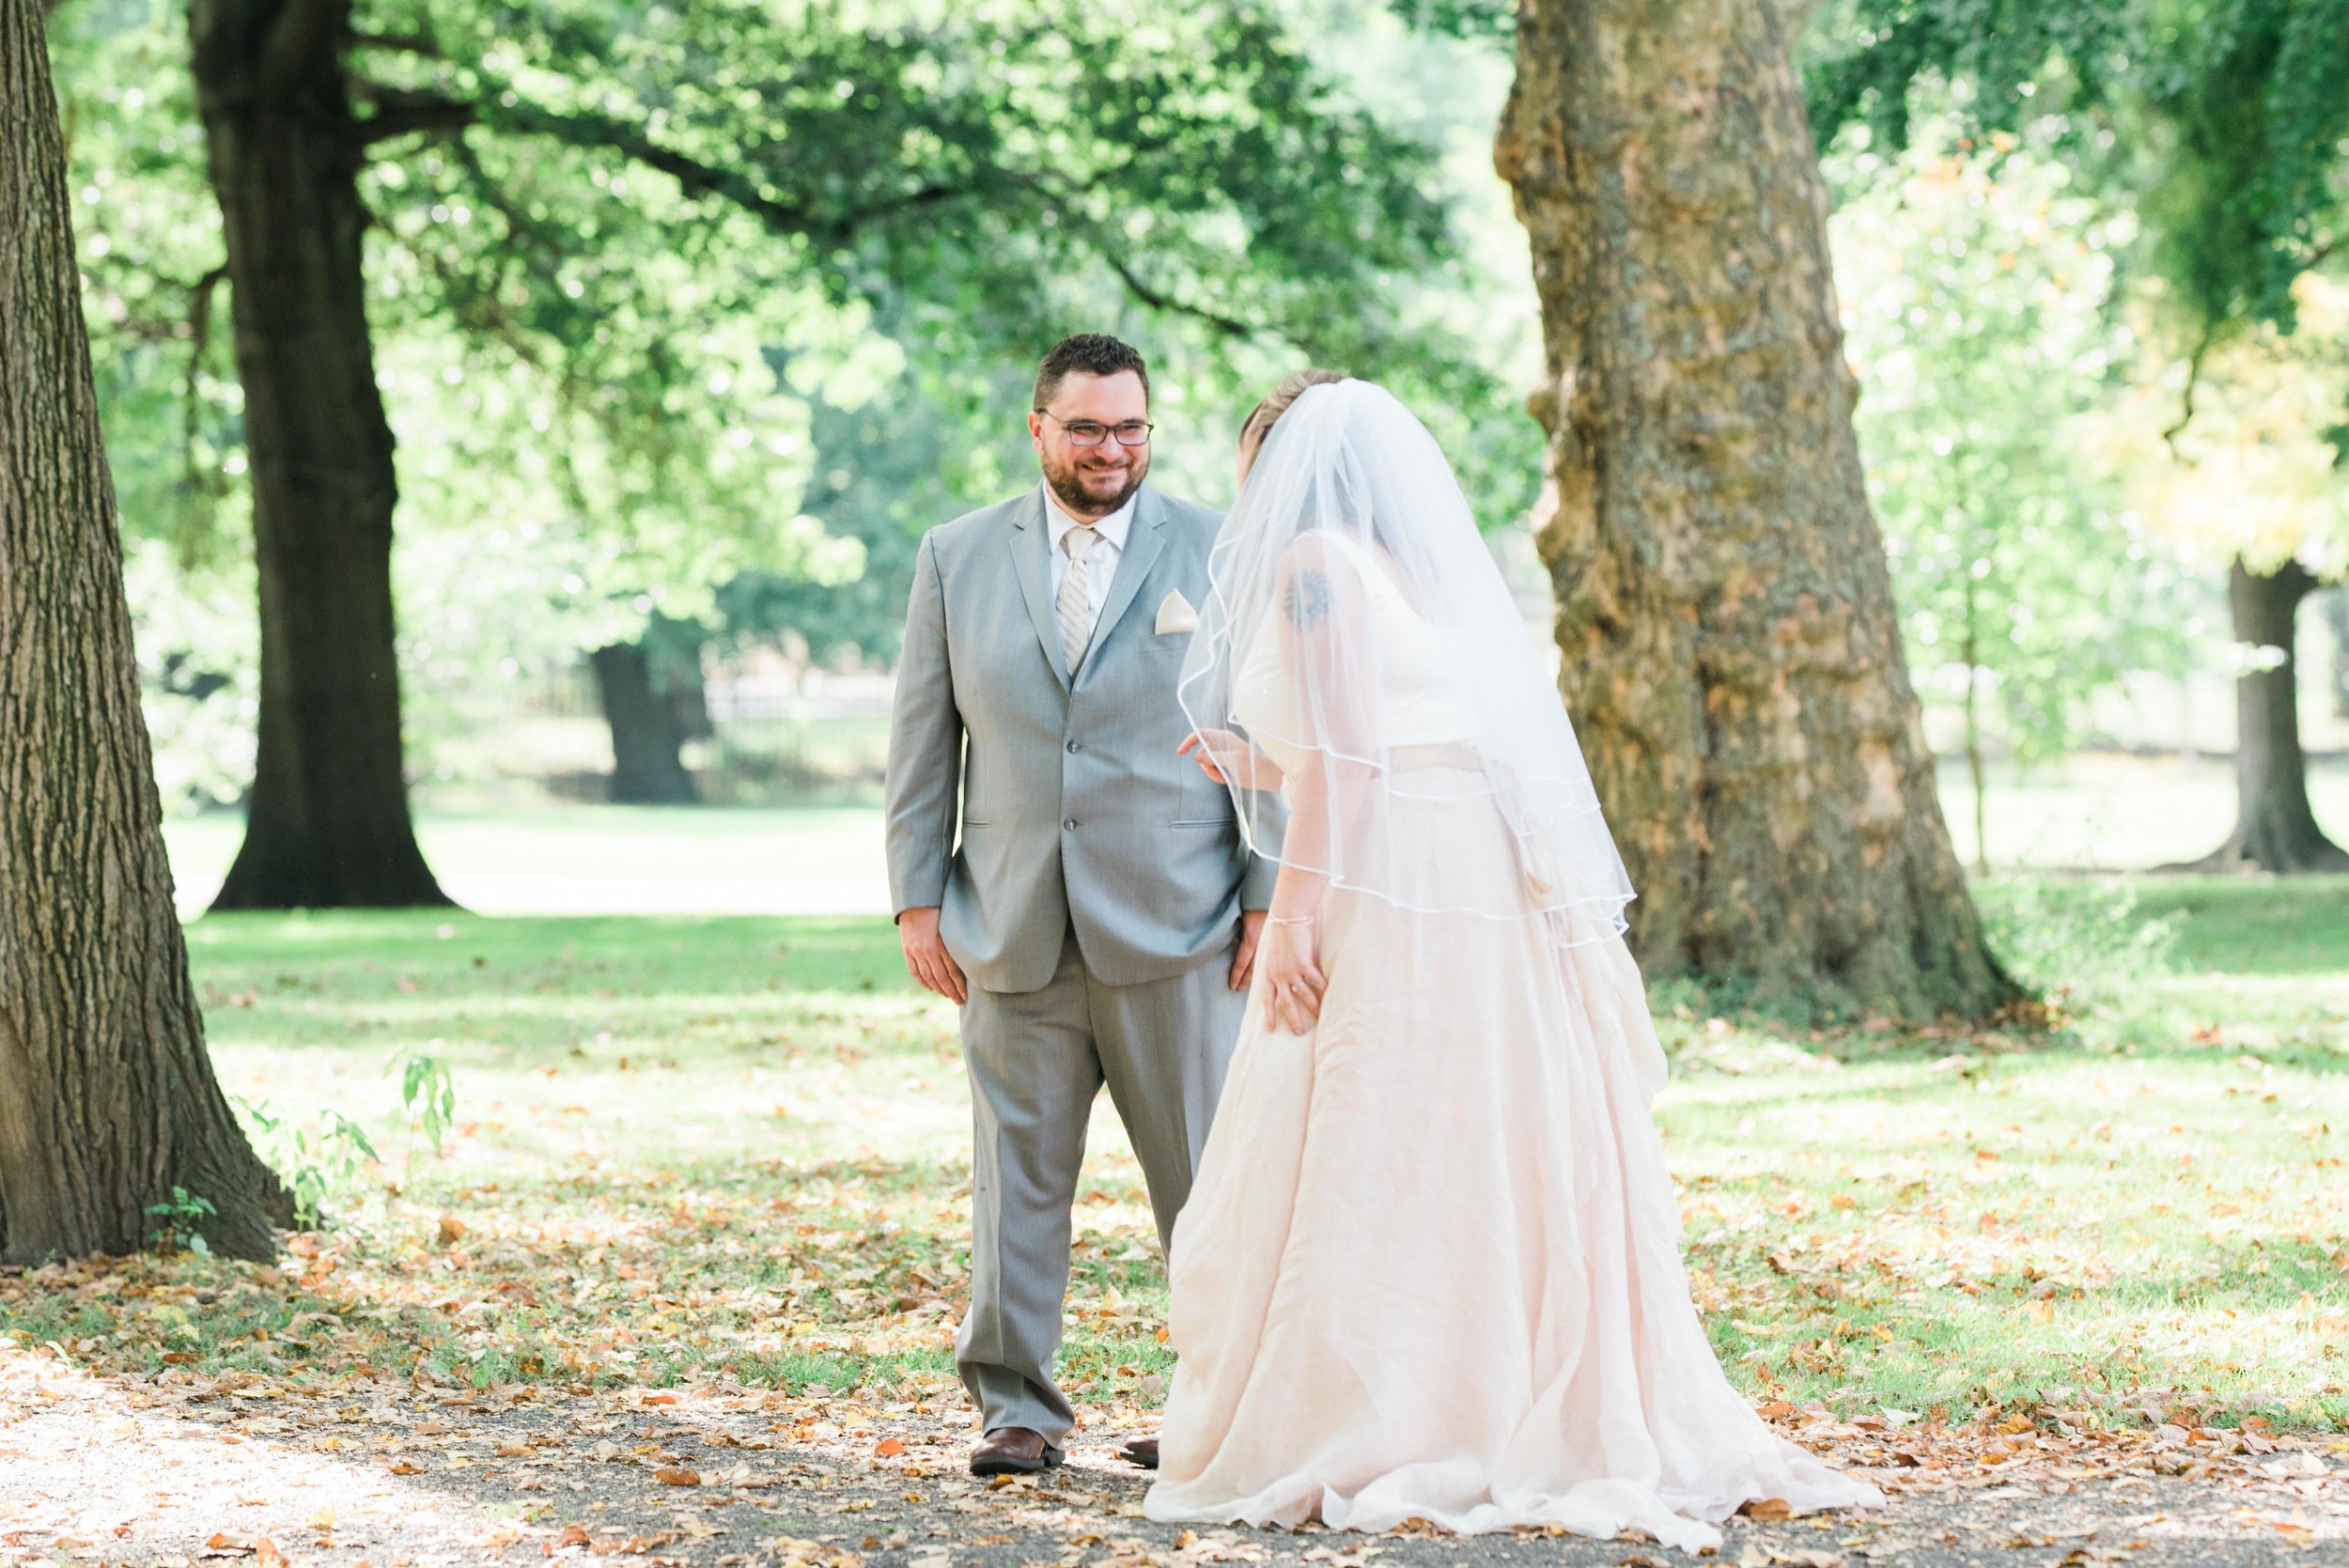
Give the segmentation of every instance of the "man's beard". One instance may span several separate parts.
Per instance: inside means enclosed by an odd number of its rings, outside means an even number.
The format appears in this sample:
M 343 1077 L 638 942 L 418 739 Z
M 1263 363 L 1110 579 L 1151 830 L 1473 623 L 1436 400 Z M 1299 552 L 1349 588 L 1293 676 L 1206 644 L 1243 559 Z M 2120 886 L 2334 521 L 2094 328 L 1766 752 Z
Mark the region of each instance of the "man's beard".
M 1062 505 L 1073 516 L 1080 518 L 1107 518 L 1126 505 L 1138 490 L 1146 474 L 1149 464 L 1146 457 L 1128 465 L 1126 486 L 1112 499 L 1105 502 L 1089 491 L 1083 485 L 1081 470 L 1074 465 L 1057 474 L 1048 463 L 1043 470 L 1046 482 Z

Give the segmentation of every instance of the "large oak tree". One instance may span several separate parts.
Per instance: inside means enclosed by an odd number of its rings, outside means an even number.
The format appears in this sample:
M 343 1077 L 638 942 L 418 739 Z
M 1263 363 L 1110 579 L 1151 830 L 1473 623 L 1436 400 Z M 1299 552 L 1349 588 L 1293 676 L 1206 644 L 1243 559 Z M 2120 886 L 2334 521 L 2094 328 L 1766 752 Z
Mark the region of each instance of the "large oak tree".
M 1763 1001 L 1860 1006 L 1910 1016 L 1989 1013 L 2017 994 L 1989 954 L 1944 824 L 1899 638 L 1882 542 L 1865 495 L 1828 258 L 1825 195 L 1783 8 L 1770 0 L 1547 0 L 1518 9 L 1516 85 L 1498 141 L 1498 160 L 1531 235 L 1548 361 L 1534 410 L 1550 435 L 1549 481 L 1537 537 L 1555 582 L 1564 691 L 1637 888 L 1632 938 L 1649 973 L 1689 972 L 1748 987 Z
M 35 1264 L 51 1257 L 138 1250 L 163 1224 L 153 1209 L 179 1204 L 178 1223 L 223 1252 L 259 1258 L 273 1251 L 272 1222 L 291 1219 L 284 1191 L 251 1150 L 213 1078 L 173 900 L 125 603 L 113 490 L 105 462 L 74 255 L 69 184 L 39 10 L 32 0 L 0 0 L 0 1263 Z

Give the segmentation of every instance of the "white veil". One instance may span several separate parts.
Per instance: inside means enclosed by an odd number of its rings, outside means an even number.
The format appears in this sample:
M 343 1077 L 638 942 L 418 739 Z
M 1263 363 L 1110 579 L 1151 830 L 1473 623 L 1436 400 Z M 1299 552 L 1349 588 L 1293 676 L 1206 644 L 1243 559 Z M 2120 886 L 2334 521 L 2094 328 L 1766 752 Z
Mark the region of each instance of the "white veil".
M 1565 708 L 1437 442 L 1418 419 L 1383 387 L 1352 379 L 1307 388 L 1270 428 L 1211 552 L 1211 592 L 1187 656 L 1178 693 L 1189 722 L 1223 758 L 1243 831 L 1255 852 L 1412 910 L 1548 921 L 1560 946 L 1579 946 L 1622 934 L 1633 889 L 1606 825 Z M 1489 844 L 1492 853 L 1456 853 L 1464 843 Z M 1465 839 L 1452 830 L 1464 822 L 1486 836 Z

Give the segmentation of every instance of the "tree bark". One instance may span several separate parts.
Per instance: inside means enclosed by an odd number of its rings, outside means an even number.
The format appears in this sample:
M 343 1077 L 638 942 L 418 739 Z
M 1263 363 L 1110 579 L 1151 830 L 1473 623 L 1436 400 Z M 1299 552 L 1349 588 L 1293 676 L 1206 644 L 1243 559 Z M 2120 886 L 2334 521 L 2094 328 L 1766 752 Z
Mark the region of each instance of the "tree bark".
M 0 1264 L 140 1250 L 160 1224 L 148 1211 L 182 1188 L 218 1211 L 194 1227 L 219 1252 L 265 1258 L 291 1210 L 275 1178 L 255 1157 L 214 1079 L 174 905 L 123 586 L 114 495 L 103 452 L 72 241 L 67 172 L 39 9 L 31 0 L 0 0 Z
M 368 219 L 357 187 L 366 142 L 350 110 L 342 64 L 349 0 L 195 0 L 190 11 L 197 100 L 207 136 L 210 179 L 223 213 L 255 516 L 261 644 L 261 697 L 257 762 L 244 840 L 213 907 L 223 909 L 446 905 L 414 838 L 404 773 L 392 585 L 393 442 L 379 394 L 365 303 L 362 241 Z
M 1977 876 L 1988 877 L 1985 774 L 1980 718 L 1980 690 L 1983 668 L 1980 659 L 1976 582 L 1969 569 L 1963 579 L 1964 624 L 1962 649 L 1966 664 L 1964 720 L 1967 760 L 1972 794 L 1972 812 L 1976 851 L 1975 869 Z
M 1550 434 L 1549 476 L 1537 537 L 1556 584 L 1563 689 L 1636 884 L 1632 940 L 1650 974 L 1687 972 L 1732 984 L 1766 1004 L 1858 1006 L 1906 1016 L 1990 1013 L 2018 994 L 1988 953 L 1944 823 L 1900 644 L 1882 543 L 1865 498 L 1828 255 L 1825 195 L 1780 7 L 1771 0 L 1527 0 L 1519 11 L 1517 79 L 1496 150 L 1532 242 L 1548 368 L 1532 406 Z
M 2238 786 L 2238 822 L 2224 846 L 2186 869 L 2292 873 L 2349 871 L 2349 854 L 2331 842 L 2316 823 L 2307 792 L 2306 763 L 2298 728 L 2295 625 L 2298 604 L 2317 587 L 2313 577 L 2295 562 L 2271 574 L 2253 574 L 2237 559 L 2230 570 L 2230 601 L 2235 641 L 2277 661 L 2263 669 L 2257 660 L 2238 676 L 2236 768 Z
M 608 796 L 614 803 L 654 804 L 698 804 L 700 792 L 681 758 L 681 746 L 691 734 L 692 708 L 702 706 L 698 680 L 688 693 L 658 679 L 646 643 L 640 642 L 605 645 L 589 656 L 611 736 L 615 761 Z

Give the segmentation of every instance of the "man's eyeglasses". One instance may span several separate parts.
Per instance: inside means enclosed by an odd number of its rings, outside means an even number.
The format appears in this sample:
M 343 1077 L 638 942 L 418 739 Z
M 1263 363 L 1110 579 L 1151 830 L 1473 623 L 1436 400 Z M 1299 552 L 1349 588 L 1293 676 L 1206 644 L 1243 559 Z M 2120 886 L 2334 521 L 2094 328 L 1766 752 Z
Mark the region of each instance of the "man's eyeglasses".
M 1142 421 L 1127 421 L 1112 427 L 1091 421 L 1067 421 L 1039 407 L 1034 412 L 1061 424 L 1070 444 L 1079 447 L 1097 447 L 1112 434 L 1120 445 L 1128 447 L 1141 446 L 1148 442 L 1153 427 L 1152 423 Z

